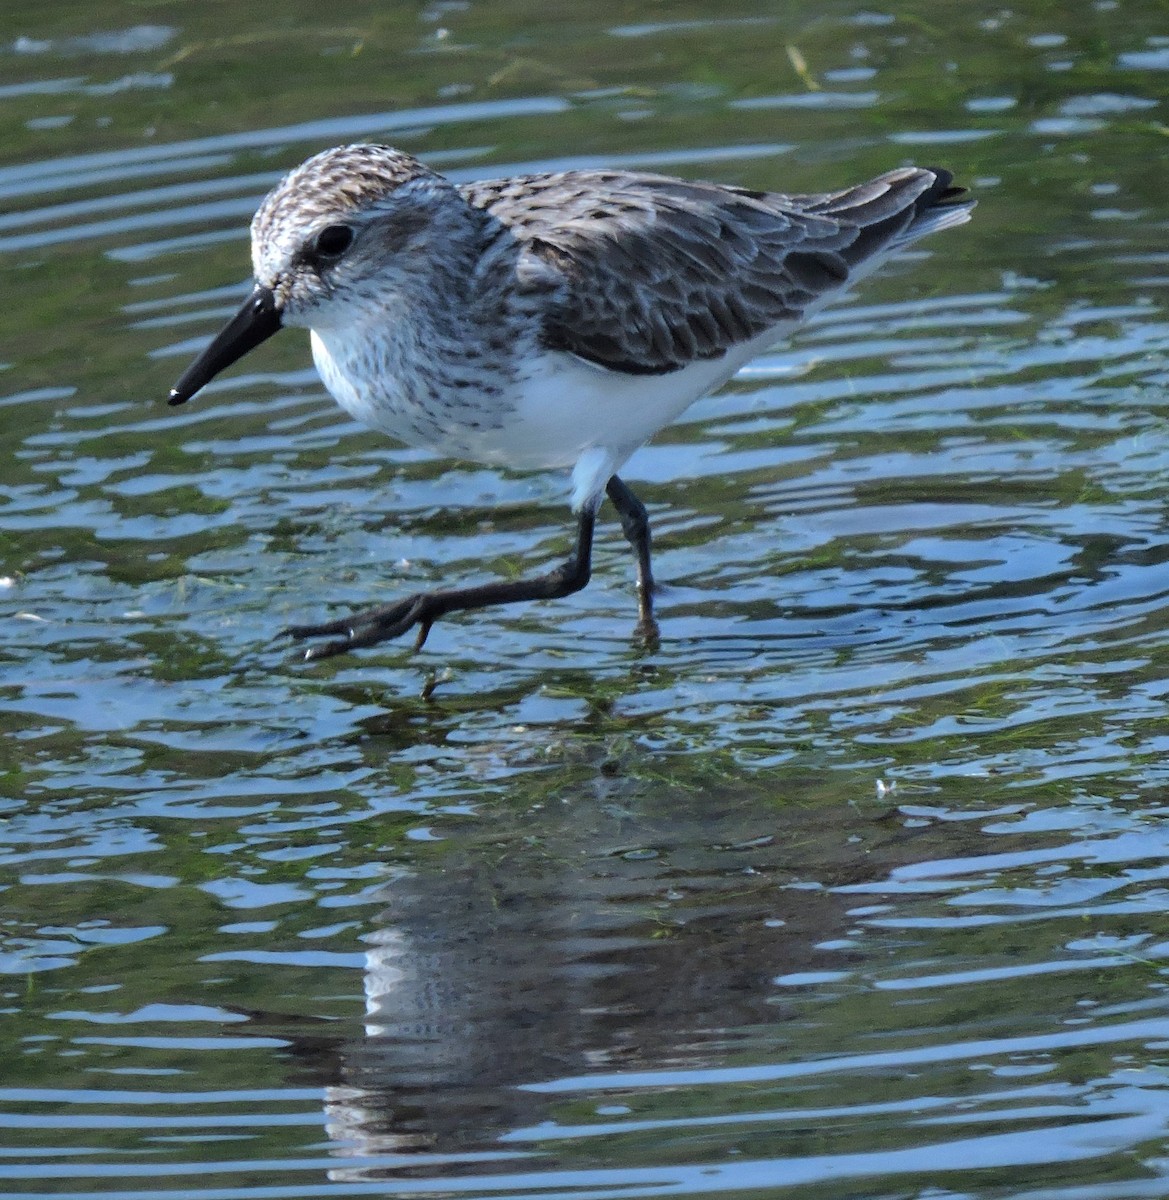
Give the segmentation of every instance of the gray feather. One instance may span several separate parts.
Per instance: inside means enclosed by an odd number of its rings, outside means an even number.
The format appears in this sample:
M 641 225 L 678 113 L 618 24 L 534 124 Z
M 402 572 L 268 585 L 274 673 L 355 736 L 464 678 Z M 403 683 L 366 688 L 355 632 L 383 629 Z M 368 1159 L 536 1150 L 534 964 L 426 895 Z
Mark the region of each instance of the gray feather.
M 905 167 L 841 192 L 794 197 L 623 171 L 580 171 L 475 182 L 459 189 L 470 204 L 486 212 L 510 232 L 529 261 L 527 275 L 547 280 L 540 267 L 554 271 L 561 283 L 552 302 L 544 301 L 543 344 L 625 373 L 666 373 L 700 359 L 712 359 L 777 325 L 796 320 L 886 253 L 927 233 L 965 220 L 970 206 L 945 171 Z

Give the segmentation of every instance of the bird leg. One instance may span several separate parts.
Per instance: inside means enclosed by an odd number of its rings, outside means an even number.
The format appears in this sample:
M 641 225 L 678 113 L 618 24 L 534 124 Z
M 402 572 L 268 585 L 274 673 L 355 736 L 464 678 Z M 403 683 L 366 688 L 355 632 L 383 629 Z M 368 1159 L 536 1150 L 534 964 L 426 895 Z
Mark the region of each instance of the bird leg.
M 650 640 L 656 640 L 659 630 L 653 614 L 653 593 L 655 589 L 651 565 L 651 534 L 646 507 L 616 474 L 607 481 L 606 490 L 619 515 L 624 533 L 635 553 L 637 562 L 637 584 L 639 611 L 638 634 Z
M 494 582 L 476 586 L 418 593 L 389 604 L 362 611 L 334 621 L 310 625 L 295 625 L 281 630 L 277 636 L 287 636 L 299 641 L 316 637 L 336 637 L 340 639 L 308 647 L 304 651 L 305 661 L 323 659 L 393 638 L 417 626 L 415 649 L 421 648 L 434 622 L 448 613 L 522 601 L 560 598 L 584 589 L 591 576 L 591 552 L 595 520 L 595 508 L 587 508 L 579 514 L 576 545 L 564 563 L 545 574 L 528 579 Z

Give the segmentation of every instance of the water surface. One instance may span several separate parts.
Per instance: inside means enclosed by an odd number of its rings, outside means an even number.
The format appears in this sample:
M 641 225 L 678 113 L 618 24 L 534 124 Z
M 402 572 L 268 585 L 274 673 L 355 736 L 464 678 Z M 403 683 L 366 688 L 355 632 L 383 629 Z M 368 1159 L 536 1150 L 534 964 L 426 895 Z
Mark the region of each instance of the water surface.
M 1169 65 L 1163 5 L 1123 1 L 1061 5 L 664 4 L 363 6 L 59 5 L 0 16 L 0 265 L 9 299 L 0 332 L 0 839 L 7 1058 L 0 1079 L 0 1181 L 10 1197 L 640 1196 L 657 1194 L 1119 1198 L 1169 1195 L 1166 751 L 1167 220 L 1162 178 Z M 922 244 L 686 415 L 628 465 L 656 528 L 661 647 L 638 646 L 632 564 L 616 521 L 604 512 L 592 585 L 567 601 L 475 613 L 437 625 L 420 655 L 396 644 L 306 667 L 270 636 L 279 628 L 430 585 L 535 572 L 562 557 L 571 537 L 564 480 L 441 461 L 358 429 L 330 403 L 295 332 L 273 340 L 180 411 L 165 406 L 166 388 L 247 290 L 247 219 L 280 173 L 327 144 L 391 140 L 458 178 L 609 162 L 792 192 L 840 186 L 908 161 L 950 166 L 980 200 L 973 223 Z

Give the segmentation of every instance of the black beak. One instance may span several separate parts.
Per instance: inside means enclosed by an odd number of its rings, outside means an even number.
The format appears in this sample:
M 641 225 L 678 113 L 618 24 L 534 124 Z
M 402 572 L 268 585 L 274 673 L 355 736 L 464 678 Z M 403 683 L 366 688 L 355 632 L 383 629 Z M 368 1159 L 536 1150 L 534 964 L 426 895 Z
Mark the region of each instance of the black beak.
M 258 285 L 239 311 L 189 366 L 169 393 L 168 403 L 173 406 L 182 404 L 191 398 L 219 373 L 281 329 L 282 320 L 272 290 Z

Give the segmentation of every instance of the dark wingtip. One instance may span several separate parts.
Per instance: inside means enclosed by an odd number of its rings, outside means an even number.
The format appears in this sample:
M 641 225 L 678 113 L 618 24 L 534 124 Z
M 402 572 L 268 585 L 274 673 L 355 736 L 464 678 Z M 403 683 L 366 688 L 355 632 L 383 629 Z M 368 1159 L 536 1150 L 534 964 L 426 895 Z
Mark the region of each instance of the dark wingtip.
M 919 210 L 923 207 L 945 207 L 962 204 L 974 204 L 973 200 L 968 199 L 968 188 L 954 184 L 952 172 L 945 168 L 932 166 L 926 169 L 935 176 L 935 181 L 919 200 L 918 204 Z
M 167 403 L 171 406 L 178 406 L 184 404 L 189 398 L 187 395 L 180 393 L 177 388 L 172 388 L 168 395 Z

